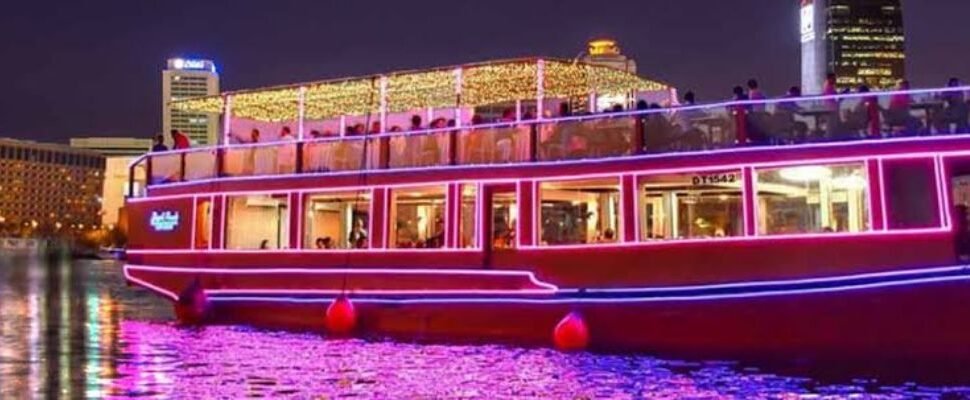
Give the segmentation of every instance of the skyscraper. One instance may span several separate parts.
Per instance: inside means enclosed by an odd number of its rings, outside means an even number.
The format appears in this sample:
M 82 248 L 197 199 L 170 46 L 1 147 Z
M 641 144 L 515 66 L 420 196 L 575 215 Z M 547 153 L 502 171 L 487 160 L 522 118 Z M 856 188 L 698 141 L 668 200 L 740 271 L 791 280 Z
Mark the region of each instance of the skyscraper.
M 208 60 L 175 58 L 167 60 L 167 67 L 162 73 L 163 113 L 163 131 L 167 141 L 171 141 L 168 132 L 173 129 L 178 129 L 189 137 L 195 145 L 209 145 L 218 143 L 219 131 L 219 122 L 217 114 L 208 114 L 188 113 L 171 109 L 168 103 L 174 100 L 219 94 L 219 76 L 213 62 Z
M 827 72 L 836 74 L 838 88 L 853 88 L 863 84 L 875 89 L 891 88 L 905 77 L 905 64 L 903 18 L 900 0 L 800 0 L 800 30 L 802 46 L 802 86 L 805 93 L 818 93 L 822 91 Z

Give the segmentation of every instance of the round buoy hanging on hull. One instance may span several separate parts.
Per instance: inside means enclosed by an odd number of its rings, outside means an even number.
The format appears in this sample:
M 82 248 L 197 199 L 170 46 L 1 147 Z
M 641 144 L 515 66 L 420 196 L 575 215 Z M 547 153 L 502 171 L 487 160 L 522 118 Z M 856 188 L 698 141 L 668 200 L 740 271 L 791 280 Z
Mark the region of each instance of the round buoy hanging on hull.
M 553 342 L 556 348 L 563 351 L 578 351 L 586 349 L 589 343 L 589 333 L 586 324 L 581 315 L 577 312 L 571 312 L 564 317 L 555 327 L 553 333 Z
M 327 331 L 331 334 L 343 336 L 351 334 L 356 326 L 356 311 L 351 301 L 346 296 L 342 296 L 335 299 L 328 307 L 326 311 L 325 320 Z
M 207 297 L 201 284 L 196 280 L 182 291 L 175 302 L 174 307 L 175 314 L 179 322 L 183 324 L 192 325 L 200 324 L 204 321 L 209 310 L 209 305 Z

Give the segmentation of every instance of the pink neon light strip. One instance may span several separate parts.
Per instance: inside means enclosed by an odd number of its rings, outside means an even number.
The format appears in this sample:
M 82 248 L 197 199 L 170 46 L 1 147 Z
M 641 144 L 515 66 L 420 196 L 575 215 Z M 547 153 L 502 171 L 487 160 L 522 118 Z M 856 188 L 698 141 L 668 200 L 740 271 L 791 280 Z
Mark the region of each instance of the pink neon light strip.
M 948 228 L 924 228 L 920 229 L 883 231 L 871 231 L 852 233 L 823 233 L 743 237 L 733 237 L 632 242 L 577 245 L 523 246 L 519 250 L 528 251 L 575 250 L 667 246 L 690 244 L 706 244 L 769 241 L 812 240 L 854 238 L 870 236 L 877 237 L 942 234 L 949 233 Z M 215 250 L 211 251 L 199 250 L 167 249 L 129 249 L 127 253 L 135 255 L 170 254 L 194 254 L 199 253 L 222 254 L 338 254 L 343 252 L 382 253 L 424 253 L 431 252 L 458 253 L 479 253 L 482 249 L 390 249 L 348 250 L 310 250 L 282 249 L 260 250 Z
M 560 290 L 556 285 L 539 280 L 532 271 L 522 270 L 479 270 L 457 269 L 415 269 L 371 268 L 312 269 L 304 268 L 209 268 L 169 267 L 129 264 L 124 267 L 127 275 L 129 270 L 171 273 L 249 275 L 278 274 L 321 275 L 388 275 L 392 276 L 411 275 L 458 276 L 522 277 L 527 278 L 530 283 L 539 287 L 546 291 L 556 291 Z
M 135 277 L 130 274 L 129 269 L 129 265 L 125 265 L 123 268 L 123 273 L 125 277 L 128 281 L 132 282 L 171 299 L 174 301 L 178 301 L 178 296 L 174 293 L 168 290 L 143 280 Z
M 632 161 L 675 158 L 684 156 L 760 152 L 774 149 L 769 146 L 754 146 L 713 150 L 639 155 L 577 160 L 541 161 L 500 164 L 462 165 L 445 165 L 430 167 L 411 167 L 391 169 L 379 169 L 369 170 L 296 173 L 272 175 L 224 177 L 204 179 L 182 182 L 175 182 L 151 185 L 155 187 L 174 187 L 216 182 L 258 180 L 270 178 L 277 179 L 289 179 L 293 178 L 356 175 L 363 173 L 374 174 L 380 174 L 429 171 L 429 169 L 440 170 L 460 169 L 464 170 L 487 169 L 520 168 L 524 166 L 575 165 L 591 165 L 621 161 Z M 929 143 L 951 141 L 961 141 L 967 139 L 968 134 L 956 134 L 925 137 L 908 137 L 881 139 L 877 141 L 834 142 L 808 143 L 778 147 L 777 150 L 787 150 L 835 148 L 842 149 L 877 143 L 882 144 L 918 142 L 923 143 Z M 964 152 L 948 152 L 948 154 L 959 154 Z M 938 153 L 927 153 L 927 155 L 934 155 Z M 883 157 L 892 157 L 892 155 L 887 155 Z
M 710 301 L 755 298 L 760 298 L 838 293 L 854 291 L 880 289 L 930 284 L 959 282 L 970 280 L 970 275 L 914 279 L 833 287 L 786 290 L 775 290 L 755 292 L 706 295 L 654 297 L 590 298 L 434 298 L 412 299 L 384 299 L 362 298 L 354 299 L 355 303 L 408 305 L 413 304 L 520 304 L 543 305 L 568 304 L 611 304 L 656 303 Z M 333 299 L 306 299 L 251 296 L 253 297 L 212 297 L 211 301 L 226 302 L 268 302 L 291 303 L 329 303 Z

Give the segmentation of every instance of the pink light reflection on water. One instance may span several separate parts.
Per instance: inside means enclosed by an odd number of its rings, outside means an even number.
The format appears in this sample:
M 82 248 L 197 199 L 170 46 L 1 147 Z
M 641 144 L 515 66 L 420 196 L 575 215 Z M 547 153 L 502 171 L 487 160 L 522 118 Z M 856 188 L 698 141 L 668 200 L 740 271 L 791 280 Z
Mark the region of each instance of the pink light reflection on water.
M 85 396 L 108 398 L 237 398 L 255 396 L 267 398 L 462 398 L 508 399 L 529 398 L 554 399 L 595 398 L 625 399 L 646 398 L 794 398 L 816 395 L 827 397 L 897 398 L 918 394 L 933 396 L 947 393 L 970 396 L 970 389 L 909 386 L 884 387 L 871 381 L 851 382 L 847 385 L 824 385 L 810 379 L 781 376 L 722 362 L 682 362 L 637 355 L 565 354 L 549 349 L 500 346 L 432 345 L 354 340 L 344 341 L 326 340 L 318 334 L 277 332 L 238 327 L 179 328 L 171 323 L 171 305 L 145 290 L 125 287 L 120 264 L 79 261 L 53 266 L 36 261 L 12 260 L 0 256 L 0 387 L 0 398 L 62 397 Z

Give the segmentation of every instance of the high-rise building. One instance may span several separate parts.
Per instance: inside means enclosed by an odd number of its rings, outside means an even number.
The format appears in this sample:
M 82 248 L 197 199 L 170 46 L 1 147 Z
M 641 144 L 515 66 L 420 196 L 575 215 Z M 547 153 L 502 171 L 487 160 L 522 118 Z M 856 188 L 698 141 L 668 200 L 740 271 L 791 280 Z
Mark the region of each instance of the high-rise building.
M 152 145 L 152 140 L 145 138 L 121 137 L 80 137 L 70 139 L 70 146 L 74 148 L 81 148 L 95 151 L 107 157 L 116 156 L 125 156 L 130 157 L 139 156 L 149 151 Z
M 905 75 L 905 63 L 903 18 L 900 0 L 800 0 L 800 31 L 802 47 L 802 86 L 805 93 L 821 93 L 827 73 L 835 73 L 838 89 L 853 88 L 863 84 L 875 89 L 893 88 Z
M 177 129 L 186 134 L 195 145 L 213 145 L 218 143 L 219 131 L 219 114 L 190 113 L 172 109 L 169 104 L 171 101 L 195 97 L 214 95 L 219 95 L 219 76 L 213 62 L 208 60 L 175 58 L 167 60 L 167 67 L 162 73 L 163 113 L 163 132 L 168 142 L 172 141 L 168 134 L 173 129 Z
M 104 180 L 105 157 L 91 150 L 73 148 L 64 145 L 0 138 L 0 230 L 0 234 L 9 234 L 25 232 L 39 236 L 65 229 L 89 229 L 101 225 L 101 199 Z
M 104 182 L 102 194 L 101 211 L 101 225 L 116 226 L 120 223 L 121 210 L 124 205 L 125 197 L 128 193 L 130 172 L 128 166 L 135 158 L 149 151 L 152 143 L 151 139 L 135 138 L 95 137 L 88 137 L 84 138 L 70 138 L 70 147 L 93 150 L 105 156 Z M 135 179 L 139 182 L 145 178 Z

